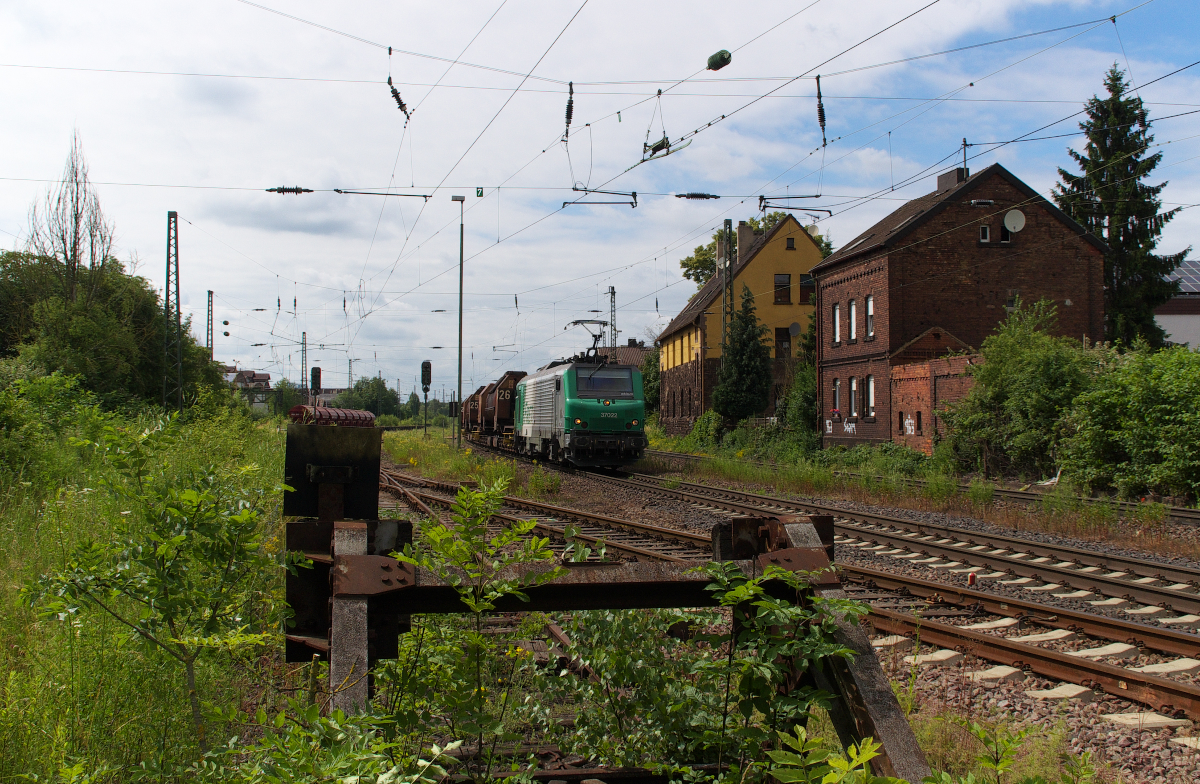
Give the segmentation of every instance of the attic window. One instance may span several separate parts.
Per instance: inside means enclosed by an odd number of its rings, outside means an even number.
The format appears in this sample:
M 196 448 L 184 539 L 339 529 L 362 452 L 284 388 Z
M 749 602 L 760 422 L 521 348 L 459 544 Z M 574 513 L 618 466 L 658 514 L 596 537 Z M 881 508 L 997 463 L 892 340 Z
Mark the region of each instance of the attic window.
M 786 250 L 795 250 L 795 237 L 786 237 Z
M 892 229 L 891 228 L 891 232 L 895 232 L 917 217 L 921 213 L 917 213 L 906 218 Z
M 979 242 L 984 243 L 990 242 L 990 227 L 987 225 L 981 225 L 979 228 Z

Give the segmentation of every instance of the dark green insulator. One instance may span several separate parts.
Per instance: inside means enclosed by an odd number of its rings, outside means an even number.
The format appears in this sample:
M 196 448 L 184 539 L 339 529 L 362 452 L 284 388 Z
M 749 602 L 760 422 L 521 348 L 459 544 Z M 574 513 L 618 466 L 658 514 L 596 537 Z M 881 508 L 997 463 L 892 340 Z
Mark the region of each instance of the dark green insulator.
M 732 57 L 731 53 L 727 50 L 721 50 L 709 57 L 706 65 L 708 70 L 717 71 L 730 64 Z

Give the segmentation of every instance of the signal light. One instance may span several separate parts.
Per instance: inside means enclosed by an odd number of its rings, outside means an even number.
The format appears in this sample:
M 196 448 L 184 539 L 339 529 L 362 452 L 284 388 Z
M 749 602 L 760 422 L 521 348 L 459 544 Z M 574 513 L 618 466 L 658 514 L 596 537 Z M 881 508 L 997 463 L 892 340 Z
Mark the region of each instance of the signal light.
M 580 418 L 576 418 L 573 422 L 577 425 L 581 424 L 581 420 Z

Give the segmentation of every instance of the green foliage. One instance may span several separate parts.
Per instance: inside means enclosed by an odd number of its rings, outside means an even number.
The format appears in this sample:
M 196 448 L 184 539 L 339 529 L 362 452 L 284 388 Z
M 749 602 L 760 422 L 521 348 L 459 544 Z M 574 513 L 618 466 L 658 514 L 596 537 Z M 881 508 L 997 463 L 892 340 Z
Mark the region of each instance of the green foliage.
M 640 369 L 642 374 L 645 409 L 649 414 L 658 410 L 660 398 L 660 357 L 661 349 L 656 345 L 644 358 Z
M 397 415 L 400 411 L 398 392 L 387 387 L 385 380 L 377 377 L 358 378 L 352 388 L 340 394 L 330 404 L 335 407 L 359 410 L 365 410 L 377 415 L 382 414 Z
M 967 492 L 967 497 L 974 506 L 983 508 L 991 506 L 994 500 L 995 492 L 995 486 L 993 483 L 977 479 L 970 482 Z
M 797 364 L 791 384 L 782 402 L 781 409 L 777 414 L 785 425 L 790 429 L 803 432 L 819 432 L 821 412 L 816 367 L 813 363 L 804 362 Z
M 476 780 L 490 779 L 496 760 L 496 743 L 512 739 L 504 731 L 504 716 L 510 709 L 510 691 L 504 687 L 491 695 L 483 677 L 491 644 L 483 629 L 483 616 L 495 610 L 496 602 L 509 595 L 527 601 L 526 589 L 546 583 L 567 573 L 560 567 L 520 569 L 554 560 L 547 539 L 531 535 L 538 521 L 522 520 L 501 528 L 495 535 L 489 535 L 489 523 L 502 504 L 507 482 L 498 481 L 477 491 L 461 488 L 451 508 L 453 527 L 432 519 L 422 527 L 418 546 L 408 545 L 398 559 L 429 571 L 453 588 L 473 617 L 473 628 L 465 634 L 465 670 L 474 672 L 473 687 L 469 690 L 459 688 L 442 695 L 442 701 L 448 706 L 455 738 L 476 737 L 475 758 L 467 764 Z
M 1021 302 L 994 334 L 985 339 L 982 345 L 983 364 L 972 367 L 975 384 L 966 397 L 943 414 L 949 428 L 948 443 L 959 465 L 968 470 L 981 470 L 984 474 L 1013 473 L 1034 477 L 1055 474 L 1060 433 L 1056 425 L 1069 409 L 1073 400 L 1089 386 L 1100 362 L 1104 359 L 1103 349 L 1083 350 L 1077 342 L 1048 334 L 1056 319 L 1056 309 L 1045 300 L 1028 307 Z
M 688 436 L 684 439 L 686 447 L 692 451 L 701 451 L 714 448 L 720 445 L 723 426 L 722 417 L 715 411 L 710 409 L 702 414 L 695 422 Z
M 285 378 L 281 378 L 275 383 L 268 400 L 272 414 L 279 416 L 286 415 L 293 407 L 306 403 L 308 398 L 303 388 Z
M 1113 359 L 1090 388 L 1077 397 L 1063 429 L 1067 434 L 1061 451 L 1063 472 L 1078 482 L 1094 488 L 1114 488 L 1127 497 L 1135 497 L 1148 491 L 1194 498 L 1200 497 L 1200 352 L 1180 347 L 1154 352 L 1142 348 Z
M 741 307 L 735 314 L 730 330 L 729 343 L 723 347 L 723 354 L 713 393 L 713 409 L 728 420 L 737 421 L 759 414 L 768 405 L 772 382 L 772 368 L 769 347 L 763 342 L 768 330 L 759 322 L 755 313 L 754 295 L 744 284 L 741 299 Z
M 405 405 L 398 414 L 404 418 L 416 419 L 421 409 L 421 400 L 415 391 L 411 392 Z
M 339 710 L 323 717 L 317 705 L 304 706 L 292 700 L 287 711 L 280 711 L 272 716 L 260 707 L 253 718 L 240 714 L 228 717 L 231 724 L 240 724 L 255 741 L 244 746 L 233 739 L 187 771 L 186 776 L 194 781 L 218 784 L 283 784 L 293 782 L 338 782 L 342 784 L 433 784 L 446 779 L 447 772 L 444 766 L 454 761 L 446 755 L 461 746 L 460 740 L 443 747 L 433 744 L 427 759 L 401 753 L 399 743 L 389 739 L 377 716 L 368 714 L 347 716 Z
M 133 408 L 161 403 L 165 320 L 162 304 L 154 288 L 144 278 L 128 275 L 115 259 L 97 269 L 78 267 L 70 280 L 90 296 L 68 299 L 66 289 L 68 277 L 62 260 L 6 251 L 0 254 L 0 307 L 6 314 L 0 318 L 0 354 L 17 354 L 47 374 L 56 372 L 79 377 L 83 386 L 107 409 Z M 185 400 L 194 401 L 203 388 L 224 386 L 217 366 L 209 360 L 208 350 L 198 345 L 190 334 L 190 321 L 184 324 L 184 372 Z
M 228 652 L 264 643 L 266 626 L 254 624 L 271 615 L 272 597 L 263 584 L 278 563 L 264 548 L 260 516 L 265 494 L 242 480 L 259 469 L 248 465 L 228 475 L 209 465 L 182 476 L 169 476 L 162 468 L 163 455 L 180 433 L 173 420 L 162 420 L 143 430 L 107 426 L 100 442 L 81 442 L 116 470 L 119 478 L 105 483 L 117 501 L 129 508 L 113 537 L 78 544 L 64 568 L 27 584 L 22 594 L 44 616 L 72 623 L 87 621 L 86 613 L 102 612 L 128 629 L 131 639 L 152 653 L 164 654 L 182 666 L 199 747 L 207 747 L 195 675 L 196 664 L 201 655 Z
M 550 738 L 565 749 L 609 765 L 644 765 L 649 761 L 671 766 L 725 759 L 736 766 L 724 779 L 737 782 L 739 769 L 749 773 L 767 768 L 761 751 L 776 741 L 776 730 L 805 720 L 810 707 L 823 703 L 827 696 L 809 688 L 781 689 L 783 684 L 821 659 L 850 653 L 832 641 L 835 619 L 860 617 L 866 607 L 842 600 L 789 601 L 766 593 L 767 582 L 781 582 L 798 591 L 809 577 L 769 567 L 765 574 L 749 578 L 732 561 L 705 565 L 717 603 L 735 618 L 736 639 L 720 615 L 711 611 L 596 611 L 573 614 L 567 630 L 570 643 L 563 652 L 581 677 L 572 677 L 565 671 L 540 679 L 541 704 L 570 704 L 576 707 L 574 728 L 566 732 L 548 712 L 541 717 Z M 700 631 L 688 640 L 664 633 L 674 626 Z
M 533 468 L 526 477 L 526 491 L 533 497 L 538 498 L 552 495 L 556 495 L 560 492 L 562 484 L 562 474 L 557 470 L 547 470 L 544 466 L 535 464 Z
M 1073 174 L 1059 168 L 1062 183 L 1056 186 L 1053 195 L 1057 204 L 1092 233 L 1105 241 L 1109 250 L 1105 257 L 1105 301 L 1106 339 L 1129 345 L 1141 340 L 1160 347 L 1166 336 L 1155 320 L 1153 310 L 1179 291 L 1179 284 L 1165 279 L 1186 257 L 1191 247 L 1174 255 L 1160 256 L 1153 254 L 1164 226 L 1183 208 L 1179 207 L 1162 213 L 1159 195 L 1166 184 L 1150 185 L 1143 182 L 1161 162 L 1164 153 L 1145 154 L 1153 142 L 1148 115 L 1140 96 L 1130 96 L 1124 73 L 1114 64 L 1105 76 L 1106 97 L 1095 96 L 1085 104 L 1086 120 L 1079 126 L 1088 138 L 1084 153 L 1068 150 L 1082 174 Z
M 795 725 L 793 734 L 778 732 L 779 740 L 791 751 L 773 750 L 766 752 L 774 764 L 769 769 L 770 776 L 783 784 L 905 784 L 904 780 L 892 777 L 874 775 L 869 768 L 870 761 L 880 756 L 881 745 L 869 738 L 847 749 L 845 758 L 838 755 L 821 739 L 809 739 L 805 726 Z

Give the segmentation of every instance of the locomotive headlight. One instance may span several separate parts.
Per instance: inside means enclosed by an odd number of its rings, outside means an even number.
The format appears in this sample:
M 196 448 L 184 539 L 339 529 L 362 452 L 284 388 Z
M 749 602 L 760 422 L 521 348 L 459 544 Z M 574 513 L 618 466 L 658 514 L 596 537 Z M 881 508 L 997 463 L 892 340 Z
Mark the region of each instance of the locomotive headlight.
M 573 423 L 577 425 L 581 424 L 581 420 L 580 418 L 576 418 Z
M 639 420 L 635 419 L 631 421 L 634 426 L 638 425 L 638 421 Z
M 604 400 L 603 403 L 604 406 L 608 406 L 611 405 L 611 401 L 609 400 Z

